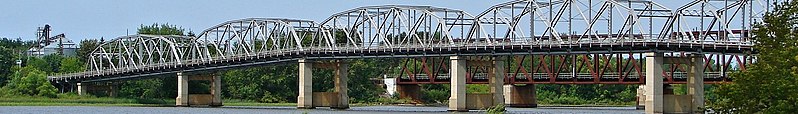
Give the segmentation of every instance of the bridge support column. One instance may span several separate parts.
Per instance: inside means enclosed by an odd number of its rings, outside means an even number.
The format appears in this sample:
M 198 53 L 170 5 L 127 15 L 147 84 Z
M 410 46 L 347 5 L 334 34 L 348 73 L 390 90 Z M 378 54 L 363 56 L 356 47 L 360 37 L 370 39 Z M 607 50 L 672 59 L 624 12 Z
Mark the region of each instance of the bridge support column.
M 658 113 L 663 113 L 664 108 L 663 84 L 663 58 L 664 54 L 656 52 L 645 53 L 646 59 L 646 73 L 645 78 L 646 82 L 645 87 L 645 96 L 646 94 L 645 103 L 645 113 L 649 114 Z
M 420 96 L 421 89 L 420 85 L 416 84 L 408 84 L 406 85 L 397 85 L 397 91 L 399 94 L 399 98 L 404 99 L 409 99 L 414 103 L 422 103 L 422 99 L 421 101 Z
M 503 105 L 505 100 L 504 95 L 503 96 L 505 90 L 502 89 L 504 89 L 503 85 L 504 85 L 505 72 L 504 61 L 502 58 L 498 57 L 493 57 L 492 65 L 493 67 L 489 73 L 489 83 L 490 91 L 493 97 L 493 101 L 492 105 L 494 106 L 499 105 Z
M 448 111 L 468 111 L 466 104 L 466 59 L 462 57 L 458 56 L 451 56 L 450 59 L 451 64 L 450 75 L 450 93 L 449 104 Z
M 311 109 L 316 107 L 313 104 L 312 98 L 313 94 L 312 89 L 312 62 L 305 59 L 301 59 L 297 62 L 299 62 L 299 93 L 297 103 L 297 108 L 304 109 Z
M 348 79 L 348 67 L 349 67 L 348 63 L 341 61 L 337 61 L 336 64 L 335 62 L 336 66 L 334 73 L 334 80 L 335 88 L 334 86 L 335 91 L 338 95 L 338 101 L 337 105 L 330 106 L 332 107 L 330 108 L 337 109 L 348 109 L 349 107 L 348 89 L 347 85 Z
M 176 106 L 187 106 L 189 105 L 188 90 L 189 86 L 188 88 L 189 77 L 182 74 L 184 73 L 180 72 L 178 74 L 177 72 L 178 90 L 178 95 L 176 99 Z
M 644 109 L 645 104 L 645 100 L 646 96 L 645 93 L 646 93 L 645 89 L 646 85 L 642 84 L 644 85 L 639 85 L 636 91 L 637 92 L 636 97 L 636 109 L 639 110 Z
M 87 86 L 89 85 L 85 85 L 82 83 L 78 83 L 76 84 L 77 86 L 78 95 L 84 96 L 82 95 L 88 95 L 87 93 L 88 89 Z
M 693 96 L 692 97 L 692 109 L 693 113 L 704 113 L 704 81 L 703 83 L 704 75 L 704 60 L 703 55 L 699 54 L 695 55 L 691 56 L 690 61 L 691 59 L 691 63 L 688 75 L 688 94 Z
M 221 76 L 215 75 L 211 77 L 212 78 L 210 86 L 210 91 L 212 98 L 212 100 L 209 106 L 217 107 L 219 106 L 223 106 L 223 103 L 221 97 Z
M 530 108 L 534 108 L 537 107 L 536 98 L 536 90 L 534 85 L 532 84 L 528 84 L 524 85 L 504 85 L 504 95 L 505 97 L 504 102 L 507 106 L 512 107 Z

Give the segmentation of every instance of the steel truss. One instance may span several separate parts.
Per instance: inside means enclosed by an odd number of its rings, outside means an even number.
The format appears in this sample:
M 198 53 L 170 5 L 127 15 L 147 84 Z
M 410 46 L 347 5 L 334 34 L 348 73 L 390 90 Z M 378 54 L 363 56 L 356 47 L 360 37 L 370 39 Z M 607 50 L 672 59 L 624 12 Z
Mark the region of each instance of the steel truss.
M 496 56 L 496 58 L 504 59 L 505 74 L 505 84 L 645 84 L 644 58 L 643 53 L 614 53 L 612 54 L 570 54 L 548 55 L 526 55 Z M 450 82 L 449 77 L 449 60 L 445 57 L 417 57 L 413 58 L 405 58 L 397 71 L 391 73 L 392 77 L 397 77 L 397 84 L 447 84 Z M 704 56 L 704 60 L 709 62 L 704 63 L 705 83 L 720 83 L 732 80 L 728 77 L 728 72 L 739 71 L 744 71 L 747 65 L 754 59 L 749 55 L 708 54 Z M 687 73 L 688 65 L 677 63 L 663 65 L 663 79 L 665 83 L 674 84 L 682 84 L 687 82 Z M 471 66 L 470 63 L 466 63 L 467 68 L 466 81 L 471 84 L 488 84 L 487 73 L 492 66 L 478 65 Z M 491 56 L 472 56 L 468 61 L 479 61 L 490 60 Z M 668 58 L 684 58 L 687 53 L 667 53 Z
M 453 55 L 510 56 L 526 61 L 517 70 L 523 69 L 527 72 L 512 73 L 519 78 L 506 82 L 521 83 L 554 83 L 540 80 L 563 80 L 559 77 L 571 77 L 581 82 L 580 77 L 586 77 L 604 83 L 606 78 L 614 77 L 618 83 L 638 82 L 640 63 L 634 55 L 645 52 L 680 53 L 698 53 L 707 55 L 707 61 L 718 61 L 716 66 L 706 68 L 707 76 L 719 76 L 711 73 L 719 73 L 724 79 L 728 70 L 736 68 L 744 69 L 745 63 L 751 63 L 754 43 L 750 40 L 752 27 L 771 6 L 768 0 L 695 0 L 674 10 L 654 1 L 642 0 L 518 0 L 496 5 L 475 16 L 460 10 L 428 6 L 389 5 L 360 7 L 334 14 L 320 23 L 299 19 L 267 18 L 250 18 L 228 21 L 205 30 L 196 37 L 139 35 L 124 36 L 101 44 L 91 55 L 86 72 L 53 76 L 49 77 L 51 81 L 80 80 L 88 79 L 132 77 L 179 71 L 210 70 L 279 62 L 301 58 L 331 59 L 385 57 L 436 57 Z M 532 64 L 540 60 L 552 60 L 560 66 Z M 670 71 L 674 80 L 679 79 L 679 66 Z M 606 62 L 615 61 L 624 65 L 613 66 L 616 62 Z M 569 69 L 580 72 L 565 72 Z

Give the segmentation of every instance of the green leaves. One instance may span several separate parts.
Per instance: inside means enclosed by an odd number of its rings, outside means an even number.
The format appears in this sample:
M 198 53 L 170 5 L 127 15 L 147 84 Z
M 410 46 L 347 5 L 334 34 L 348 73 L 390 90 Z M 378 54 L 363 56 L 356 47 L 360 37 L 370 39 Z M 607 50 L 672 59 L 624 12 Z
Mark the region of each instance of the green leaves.
M 767 13 L 762 23 L 755 25 L 754 38 L 756 44 L 755 49 L 759 51 L 756 63 L 751 64 L 745 72 L 738 72 L 731 74 L 733 82 L 729 84 L 722 84 L 715 90 L 719 99 L 710 103 L 710 108 L 721 113 L 788 113 L 798 111 L 795 107 L 798 107 L 798 69 L 798 38 L 796 38 L 798 31 L 795 26 L 798 25 L 798 1 L 790 1 L 779 4 L 772 12 Z
M 15 94 L 35 96 L 51 97 L 52 98 L 56 97 L 56 93 L 57 89 L 47 81 L 46 77 L 46 73 L 35 68 L 31 67 L 25 67 L 19 70 L 21 71 L 15 73 L 12 79 L 8 85 L 2 88 L 10 91 Z
M 146 26 L 142 24 L 140 28 L 138 30 L 138 34 L 161 35 L 184 35 L 185 30 L 182 28 L 175 25 L 171 25 L 167 23 L 165 24 L 161 24 L 155 23 L 149 26 Z

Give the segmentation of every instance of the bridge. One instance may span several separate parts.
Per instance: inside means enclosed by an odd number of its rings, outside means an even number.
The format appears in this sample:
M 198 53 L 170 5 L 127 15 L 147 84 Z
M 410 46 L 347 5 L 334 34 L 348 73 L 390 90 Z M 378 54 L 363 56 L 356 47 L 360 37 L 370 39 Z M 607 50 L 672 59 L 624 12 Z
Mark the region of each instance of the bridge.
M 319 22 L 301 19 L 277 18 L 248 18 L 228 21 L 204 30 L 197 37 L 189 36 L 130 35 L 104 42 L 90 54 L 86 72 L 49 76 L 49 81 L 60 88 L 76 89 L 83 94 L 87 88 L 86 84 L 157 77 L 178 74 L 178 106 L 189 106 L 188 80 L 211 80 L 211 94 L 202 97 L 208 97 L 210 105 L 221 105 L 219 77 L 206 72 L 281 64 L 299 64 L 299 87 L 298 108 L 311 108 L 323 106 L 345 109 L 349 107 L 346 85 L 348 70 L 347 60 L 363 58 L 396 58 L 402 61 L 400 73 L 388 74 L 396 79 L 403 97 L 418 97 L 418 84 L 450 84 L 449 111 L 466 111 L 485 106 L 471 106 L 476 104 L 493 105 L 499 104 L 534 107 L 534 84 L 634 84 L 641 85 L 646 112 L 670 112 L 669 99 L 685 99 L 681 96 L 672 97 L 663 93 L 665 84 L 687 84 L 690 90 L 686 101 L 692 105 L 686 111 L 699 111 L 699 107 L 703 107 L 703 84 L 728 83 L 728 72 L 745 70 L 746 65 L 755 61 L 752 37 L 753 24 L 759 21 L 772 6 L 770 0 L 705 0 L 683 1 L 674 10 L 659 1 L 639 0 L 518 0 L 495 5 L 474 16 L 461 10 L 430 6 L 388 5 L 359 7 L 333 14 L 325 20 Z M 334 69 L 335 92 L 312 92 L 311 83 L 314 69 Z M 465 84 L 489 84 L 492 94 L 465 94 Z

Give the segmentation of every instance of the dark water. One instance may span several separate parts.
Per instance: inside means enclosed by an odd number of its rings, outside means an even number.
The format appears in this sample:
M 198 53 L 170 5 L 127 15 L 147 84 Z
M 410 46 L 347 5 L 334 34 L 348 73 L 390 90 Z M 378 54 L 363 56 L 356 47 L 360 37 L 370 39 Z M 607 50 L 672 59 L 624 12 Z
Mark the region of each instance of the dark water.
M 255 113 L 260 114 L 264 113 L 285 114 L 300 114 L 304 113 L 315 114 L 375 114 L 406 113 L 419 114 L 436 113 L 440 114 L 445 113 L 454 113 L 446 111 L 446 107 L 424 107 L 402 106 L 375 106 L 353 107 L 348 110 L 335 110 L 327 108 L 307 109 L 297 109 L 293 107 L 252 106 L 228 106 L 216 108 L 186 107 L 109 107 L 87 106 L 10 106 L 6 107 L 0 107 L 0 113 L 8 113 L 43 114 L 107 114 L 132 113 L 137 114 L 141 113 L 146 114 L 246 114 Z M 636 114 L 643 113 L 643 110 L 635 110 L 634 107 L 542 107 L 538 108 L 508 108 L 508 113 L 535 114 L 581 114 L 585 113 L 608 114 Z M 486 113 L 483 111 L 477 110 L 468 112 L 455 112 L 458 113 Z

